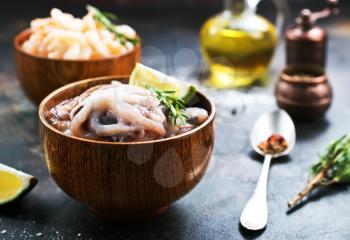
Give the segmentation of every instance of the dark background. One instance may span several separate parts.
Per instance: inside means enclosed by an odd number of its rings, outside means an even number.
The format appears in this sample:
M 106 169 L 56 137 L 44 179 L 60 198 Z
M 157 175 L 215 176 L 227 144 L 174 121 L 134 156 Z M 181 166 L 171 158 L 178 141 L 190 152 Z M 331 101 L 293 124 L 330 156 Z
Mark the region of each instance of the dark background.
M 145 14 L 152 13 L 164 13 L 176 16 L 180 18 L 184 11 L 188 10 L 194 15 L 200 11 L 205 10 L 212 13 L 217 13 L 222 9 L 223 1 L 215 0 L 30 0 L 13 0 L 11 1 L 7 0 L 2 2 L 0 8 L 1 17 L 5 18 L 9 15 L 15 15 L 19 16 L 28 10 L 39 8 L 44 6 L 49 9 L 53 7 L 58 7 L 65 11 L 75 13 L 83 13 L 85 5 L 88 4 L 94 5 L 100 7 L 106 7 L 109 11 L 118 13 L 120 14 L 133 12 L 137 12 Z M 306 7 L 320 8 L 325 5 L 325 1 L 321 0 L 283 0 L 284 1 L 288 2 L 289 7 L 293 13 L 297 13 L 301 8 Z M 272 7 L 271 2 L 275 1 L 278 2 L 282 0 L 263 0 L 259 6 L 268 12 Z M 339 0 L 342 9 L 347 5 L 345 0 Z M 46 12 L 43 12 L 41 16 L 45 16 Z
M 332 139 L 350 132 L 349 120 L 350 116 L 349 99 L 350 85 L 350 4 L 348 0 L 341 0 L 341 15 L 320 22 L 327 30 L 330 36 L 327 72 L 334 91 L 334 100 L 331 108 L 324 119 L 311 122 L 297 122 L 297 144 L 289 158 L 274 161 L 270 173 L 268 196 L 269 210 L 269 224 L 264 232 L 248 233 L 239 227 L 239 216 L 244 206 L 253 192 L 261 167 L 261 160 L 250 153 L 249 135 L 252 124 L 260 114 L 276 107 L 273 95 L 274 84 L 284 64 L 284 46 L 282 38 L 271 67 L 271 80 L 267 87 L 256 87 L 246 90 L 215 91 L 207 90 L 207 94 L 214 99 L 217 109 L 216 146 L 209 170 L 199 185 L 188 195 L 172 205 L 164 215 L 148 223 L 132 225 L 123 225 L 107 222 L 97 218 L 89 211 L 88 207 L 70 198 L 58 188 L 49 175 L 43 159 L 38 132 L 37 110 L 26 98 L 21 90 L 17 80 L 13 58 L 12 42 L 15 35 L 20 31 L 28 27 L 32 18 L 48 16 L 51 7 L 56 7 L 79 16 L 85 15 L 85 1 L 70 0 L 64 1 L 43 0 L 39 1 L 5 1 L 1 0 L 0 7 L 0 162 L 37 176 L 40 182 L 30 194 L 20 201 L 12 205 L 0 208 L 0 239 L 132 239 L 163 240 L 174 239 L 208 240 L 247 239 L 317 239 L 350 239 L 350 193 L 347 184 L 315 193 L 301 208 L 292 213 L 286 213 L 286 202 L 306 184 L 309 166 L 317 160 L 317 153 L 323 150 Z M 142 37 L 144 47 L 153 46 L 161 50 L 169 63 L 177 51 L 184 48 L 194 50 L 200 58 L 198 35 L 199 29 L 205 20 L 221 10 L 221 1 L 180 1 L 176 0 L 140 1 L 88 1 L 106 10 L 117 13 L 121 21 L 133 26 Z M 303 7 L 318 9 L 324 6 L 324 0 L 310 0 L 306 1 L 289 1 L 288 23 L 294 18 Z M 149 48 L 143 54 L 143 62 L 156 65 L 163 60 L 152 55 Z M 272 15 L 274 10 L 265 0 L 260 12 Z M 168 73 L 172 74 L 174 69 L 169 68 Z M 198 78 L 194 73 L 190 80 Z M 230 114 L 234 108 L 236 115 Z M 184 66 L 189 71 L 195 70 Z

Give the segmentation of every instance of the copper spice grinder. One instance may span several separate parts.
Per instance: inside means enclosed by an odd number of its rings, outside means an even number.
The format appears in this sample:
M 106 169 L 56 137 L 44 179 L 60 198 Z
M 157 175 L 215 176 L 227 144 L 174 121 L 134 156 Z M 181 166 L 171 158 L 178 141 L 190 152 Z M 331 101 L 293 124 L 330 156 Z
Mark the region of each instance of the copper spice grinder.
M 328 81 L 326 70 L 326 55 L 328 38 L 325 30 L 315 24 L 318 19 L 327 17 L 338 13 L 338 0 L 327 0 L 327 6 L 324 10 L 317 12 L 312 12 L 307 9 L 303 9 L 293 25 L 288 28 L 285 35 L 286 41 L 286 66 L 281 73 L 275 89 L 276 100 L 279 107 L 286 110 L 293 118 L 306 119 L 312 119 L 321 117 L 330 107 L 332 100 L 332 89 Z

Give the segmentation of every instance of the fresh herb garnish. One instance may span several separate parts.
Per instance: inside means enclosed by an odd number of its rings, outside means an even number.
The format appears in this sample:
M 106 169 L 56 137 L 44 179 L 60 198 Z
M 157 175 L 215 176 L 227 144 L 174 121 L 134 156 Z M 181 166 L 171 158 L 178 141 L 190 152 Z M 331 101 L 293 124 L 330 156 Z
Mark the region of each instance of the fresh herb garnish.
M 87 5 L 87 10 L 93 14 L 93 18 L 97 21 L 101 23 L 106 29 L 114 34 L 116 38 L 121 44 L 125 45 L 127 41 L 131 42 L 134 46 L 138 44 L 139 40 L 135 38 L 130 38 L 121 33 L 117 31 L 116 25 L 111 22 L 115 20 L 116 20 L 117 16 L 112 13 L 106 12 L 101 11 L 95 7 L 91 6 L 92 5 Z
M 296 195 L 288 204 L 289 207 L 293 207 L 316 188 L 322 186 L 329 186 L 338 183 L 350 183 L 350 137 L 345 135 L 332 143 L 324 154 L 320 156 L 319 162 L 313 165 L 310 170 L 310 174 L 311 178 L 308 183 L 304 190 Z
M 154 87 L 148 86 L 145 87 L 155 93 L 157 97 L 163 106 L 165 106 L 168 111 L 169 111 L 169 115 L 171 119 L 171 123 L 174 125 L 178 125 L 178 119 L 182 125 L 185 124 L 186 120 L 188 120 L 190 117 L 182 111 L 186 109 L 184 100 L 180 98 L 177 96 L 175 91 L 163 91 Z

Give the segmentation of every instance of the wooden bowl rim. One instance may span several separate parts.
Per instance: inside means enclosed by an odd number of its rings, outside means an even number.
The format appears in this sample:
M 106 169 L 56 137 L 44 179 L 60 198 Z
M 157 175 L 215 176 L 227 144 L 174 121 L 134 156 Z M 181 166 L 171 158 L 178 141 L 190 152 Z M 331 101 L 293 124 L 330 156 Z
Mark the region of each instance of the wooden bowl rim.
M 139 52 L 141 48 L 141 43 L 138 43 L 132 50 L 122 54 L 114 56 L 108 57 L 104 57 L 92 59 L 57 59 L 53 58 L 53 59 L 46 57 L 35 55 L 27 52 L 22 49 L 22 45 L 25 40 L 27 40 L 32 33 L 32 29 L 28 28 L 19 33 L 15 36 L 13 44 L 16 51 L 20 52 L 25 55 L 30 56 L 30 57 L 39 59 L 44 60 L 59 62 L 74 62 L 79 63 L 94 62 L 112 60 L 116 60 L 120 58 L 127 57 L 125 56 L 131 55 L 135 52 Z M 137 37 L 140 41 L 140 38 L 137 34 Z
M 126 75 L 124 76 L 108 76 L 92 78 L 86 79 L 71 83 L 59 88 L 51 93 L 43 99 L 39 106 L 38 115 L 39 113 L 39 118 L 41 122 L 45 127 L 58 134 L 65 137 L 80 141 L 91 143 L 107 145 L 137 145 L 157 143 L 164 142 L 168 142 L 180 139 L 186 137 L 195 133 L 205 127 L 214 120 L 216 114 L 215 107 L 214 103 L 207 97 L 202 93 L 198 91 L 195 93 L 200 95 L 210 104 L 211 112 L 208 118 L 205 122 L 193 129 L 185 133 L 176 136 L 155 140 L 148 141 L 128 142 L 116 142 L 100 141 L 82 138 L 74 136 L 67 135 L 55 128 L 50 124 L 47 121 L 44 115 L 44 107 L 51 98 L 60 93 L 68 89 L 81 84 L 95 81 L 104 80 L 118 80 L 127 79 L 130 77 Z

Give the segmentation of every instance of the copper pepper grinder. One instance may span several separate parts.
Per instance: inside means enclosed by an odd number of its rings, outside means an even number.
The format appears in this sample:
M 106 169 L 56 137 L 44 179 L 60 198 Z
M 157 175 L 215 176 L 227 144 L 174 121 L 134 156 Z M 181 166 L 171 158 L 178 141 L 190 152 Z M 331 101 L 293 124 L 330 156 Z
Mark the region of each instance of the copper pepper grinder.
M 312 12 L 307 9 L 303 9 L 296 21 L 295 25 L 289 27 L 285 35 L 286 41 L 286 49 L 287 55 L 286 62 L 286 66 L 280 75 L 279 81 L 277 82 L 275 92 L 277 103 L 280 107 L 286 110 L 293 118 L 311 119 L 320 117 L 327 111 L 331 104 L 332 98 L 332 90 L 327 78 L 325 70 L 326 66 L 327 34 L 325 30 L 315 24 L 318 19 L 327 17 L 338 13 L 338 0 L 327 0 L 327 6 L 324 10 L 317 12 Z

